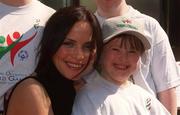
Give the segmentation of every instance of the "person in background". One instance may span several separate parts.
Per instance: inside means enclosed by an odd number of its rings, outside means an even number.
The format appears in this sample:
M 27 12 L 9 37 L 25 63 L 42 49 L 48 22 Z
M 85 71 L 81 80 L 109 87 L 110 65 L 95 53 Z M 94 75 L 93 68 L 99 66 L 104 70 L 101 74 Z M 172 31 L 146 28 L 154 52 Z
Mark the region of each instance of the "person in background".
M 5 97 L 6 96 L 8 96 L 8 93 L 15 84 L 19 81 L 32 73 L 36 67 L 37 63 L 35 62 L 36 54 L 36 49 L 42 36 L 42 32 L 45 24 L 48 19 L 55 11 L 55 10 L 43 4 L 39 1 L 35 0 L 0 0 L 0 112 L 1 115 L 4 109 L 3 105 Z
M 44 30 L 42 39 L 40 43 L 38 52 L 39 61 L 34 76 L 27 77 L 18 83 L 13 89 L 10 95 L 6 108 L 5 115 L 66 115 L 70 115 L 72 110 L 75 94 L 74 81 L 81 79 L 79 78 L 85 74 L 88 74 L 89 66 L 93 66 L 91 61 L 98 59 L 102 45 L 102 40 L 101 29 L 99 24 L 94 14 L 89 12 L 85 7 L 75 7 L 73 6 L 60 9 L 55 13 L 50 18 L 47 23 Z M 97 55 L 95 54 L 97 51 Z
M 132 115 L 171 115 L 167 110 L 154 96 L 144 89 L 130 81 L 131 77 L 133 78 L 133 75 L 137 70 L 140 67 L 141 63 L 140 59 L 146 51 L 150 49 L 151 46 L 148 38 L 145 37 L 143 31 L 143 26 L 134 20 L 129 18 L 119 17 L 114 17 L 116 18 L 107 19 L 104 23 L 102 28 L 104 45 L 102 53 L 100 59 L 97 71 L 90 75 L 96 76 L 90 80 L 85 86 L 78 91 L 75 101 L 72 115 Z M 129 22 L 126 21 L 129 20 Z
M 146 52 L 146 60 L 142 60 L 143 65 L 142 63 L 141 67 L 134 77 L 134 79 L 135 83 L 141 86 L 150 92 L 156 95 L 157 97 L 164 106 L 169 110 L 172 115 L 176 115 L 177 111 L 177 104 L 175 91 L 175 87 L 179 85 L 180 83 L 180 75 L 177 68 L 175 59 L 170 45 L 169 40 L 167 35 L 158 22 L 153 18 L 147 15 L 141 13 L 137 10 L 135 9 L 131 6 L 126 4 L 126 0 L 95 0 L 95 1 L 97 8 L 95 14 L 101 24 L 102 25 L 105 19 L 113 17 L 121 16 L 133 18 L 143 24 L 144 24 L 144 31 L 145 35 L 149 38 L 150 43 L 152 47 L 151 47 L 150 51 Z

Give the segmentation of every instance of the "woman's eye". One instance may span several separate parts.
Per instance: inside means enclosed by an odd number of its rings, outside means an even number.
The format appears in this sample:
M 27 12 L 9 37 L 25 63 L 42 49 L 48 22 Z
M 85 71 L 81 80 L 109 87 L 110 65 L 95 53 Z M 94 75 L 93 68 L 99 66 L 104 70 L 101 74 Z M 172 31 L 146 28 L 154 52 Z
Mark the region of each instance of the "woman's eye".
M 69 42 L 65 42 L 61 45 L 64 45 L 66 47 L 73 47 L 75 45 L 73 43 Z
M 88 43 L 84 45 L 84 49 L 90 51 L 92 48 L 92 44 L 90 43 Z

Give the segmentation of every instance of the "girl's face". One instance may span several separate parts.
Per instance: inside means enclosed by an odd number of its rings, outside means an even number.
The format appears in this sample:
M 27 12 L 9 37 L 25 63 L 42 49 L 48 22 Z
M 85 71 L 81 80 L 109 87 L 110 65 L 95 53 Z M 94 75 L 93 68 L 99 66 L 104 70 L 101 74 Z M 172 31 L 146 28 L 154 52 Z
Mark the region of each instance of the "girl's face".
M 127 81 L 130 76 L 131 75 L 135 72 L 138 66 L 138 61 L 141 55 L 139 51 L 135 50 L 130 48 L 130 44 L 127 44 L 128 47 L 125 48 L 123 44 L 121 48 L 120 46 L 121 42 L 122 41 L 120 40 L 124 38 L 119 37 L 115 37 L 115 38 L 105 45 L 102 53 L 100 63 L 101 69 L 101 73 L 104 78 L 116 84 L 120 85 L 126 81 Z
M 91 42 L 92 32 L 91 27 L 89 23 L 84 21 L 80 21 L 76 23 L 75 24 L 70 31 L 66 37 L 66 38 L 61 46 L 53 57 L 53 61 L 56 67 L 60 73 L 64 75 L 67 79 L 75 80 L 79 79 L 79 76 L 81 76 L 77 74 L 81 73 L 84 70 L 87 65 L 90 58 L 91 52 L 91 46 L 92 48 Z

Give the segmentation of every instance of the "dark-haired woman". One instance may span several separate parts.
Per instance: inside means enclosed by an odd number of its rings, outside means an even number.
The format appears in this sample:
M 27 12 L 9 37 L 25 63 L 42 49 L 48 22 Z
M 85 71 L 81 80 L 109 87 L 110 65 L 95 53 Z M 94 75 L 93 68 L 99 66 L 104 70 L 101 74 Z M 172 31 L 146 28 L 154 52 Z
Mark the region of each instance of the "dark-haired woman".
M 35 76 L 30 76 L 23 80 L 15 86 L 10 95 L 6 109 L 6 115 L 70 115 L 71 113 L 75 95 L 75 89 L 73 86 L 73 82 L 80 79 L 80 77 L 88 72 L 92 66 L 93 60 L 96 61 L 101 48 L 102 41 L 100 28 L 95 16 L 83 7 L 68 7 L 59 10 L 49 19 L 46 25 L 40 45 L 38 56 L 39 62 L 35 72 L 36 72 Z

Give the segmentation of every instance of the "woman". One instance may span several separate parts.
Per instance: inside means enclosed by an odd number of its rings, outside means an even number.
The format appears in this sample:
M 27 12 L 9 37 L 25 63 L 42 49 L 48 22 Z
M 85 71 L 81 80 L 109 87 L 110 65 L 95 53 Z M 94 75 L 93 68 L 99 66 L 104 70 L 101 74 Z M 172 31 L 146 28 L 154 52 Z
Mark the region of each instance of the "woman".
M 72 107 L 75 95 L 75 90 L 73 86 L 73 81 L 77 80 L 83 75 L 88 72 L 92 65 L 91 61 L 94 57 L 98 58 L 98 55 L 95 56 L 95 51 L 98 53 L 101 49 L 101 43 L 102 45 L 100 27 L 94 15 L 87 10 L 83 7 L 69 7 L 58 10 L 49 20 L 46 25 L 40 45 L 39 55 L 39 61 L 38 65 L 36 69 L 36 75 L 27 78 L 22 81 L 16 85 L 11 94 L 9 100 L 6 111 L 6 115 L 67 115 L 71 115 Z

